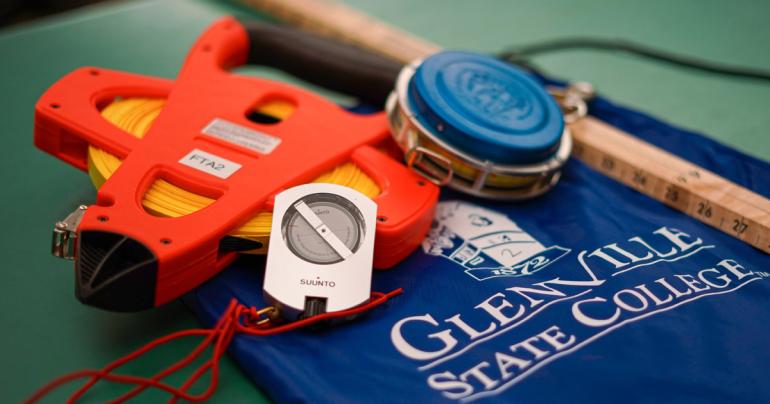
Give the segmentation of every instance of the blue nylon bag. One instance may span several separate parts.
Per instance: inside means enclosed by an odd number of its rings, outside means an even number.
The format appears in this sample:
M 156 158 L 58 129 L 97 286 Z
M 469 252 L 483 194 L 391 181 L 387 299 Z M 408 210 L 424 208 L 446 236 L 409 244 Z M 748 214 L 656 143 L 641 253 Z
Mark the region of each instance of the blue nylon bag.
M 498 203 L 443 190 L 433 229 L 420 249 L 390 271 L 375 271 L 372 290 L 386 292 L 402 286 L 406 293 L 354 321 L 319 331 L 300 330 L 269 337 L 236 336 L 229 351 L 255 384 L 278 402 L 485 402 L 545 403 L 556 402 L 624 403 L 643 402 L 770 402 L 770 260 L 768 255 L 606 177 L 573 159 L 567 165 L 560 183 L 544 197 L 521 203 Z M 770 165 L 702 136 L 667 125 L 644 114 L 618 106 L 599 98 L 590 103 L 592 115 L 767 197 L 770 193 Z M 184 298 L 203 324 L 212 326 L 233 296 L 247 306 L 265 307 L 262 292 L 263 260 L 245 257 Z

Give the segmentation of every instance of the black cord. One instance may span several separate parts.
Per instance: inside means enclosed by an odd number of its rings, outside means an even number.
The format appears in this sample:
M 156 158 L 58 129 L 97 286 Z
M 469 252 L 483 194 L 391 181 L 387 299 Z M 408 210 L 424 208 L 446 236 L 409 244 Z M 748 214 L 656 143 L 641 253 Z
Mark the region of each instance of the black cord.
M 528 59 L 534 55 L 571 49 L 586 49 L 619 51 L 633 54 L 675 65 L 728 76 L 765 80 L 770 81 L 770 71 L 759 69 L 717 63 L 649 47 L 631 41 L 581 37 L 550 40 L 510 49 L 500 53 L 497 57 L 539 73 L 539 71 Z

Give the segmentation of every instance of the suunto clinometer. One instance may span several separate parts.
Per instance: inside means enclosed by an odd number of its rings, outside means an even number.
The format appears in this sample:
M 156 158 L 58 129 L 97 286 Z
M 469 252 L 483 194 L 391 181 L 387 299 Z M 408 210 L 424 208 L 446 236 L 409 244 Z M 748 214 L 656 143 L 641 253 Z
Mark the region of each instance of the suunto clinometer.
M 295 187 L 278 194 L 275 199 L 272 228 L 268 252 L 264 286 L 265 297 L 278 307 L 280 312 L 289 319 L 352 308 L 367 301 L 370 296 L 373 253 L 377 206 L 371 199 L 353 189 L 333 184 L 308 184 Z

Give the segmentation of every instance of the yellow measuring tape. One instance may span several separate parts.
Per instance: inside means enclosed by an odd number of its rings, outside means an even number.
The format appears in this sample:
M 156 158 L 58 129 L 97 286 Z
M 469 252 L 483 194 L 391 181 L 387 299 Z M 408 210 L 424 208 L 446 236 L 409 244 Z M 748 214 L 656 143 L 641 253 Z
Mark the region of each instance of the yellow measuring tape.
M 144 208 L 151 214 L 166 217 L 179 217 L 193 213 L 212 203 L 216 200 L 183 189 L 164 180 L 156 180 L 146 192 L 142 201 Z M 101 115 L 112 124 L 138 138 L 142 138 L 150 128 L 165 105 L 165 99 L 151 98 L 128 98 L 115 100 L 101 111 Z M 337 184 L 352 188 L 371 198 L 380 195 L 380 189 L 374 181 L 353 163 L 345 163 L 318 177 L 312 182 Z M 261 243 L 261 247 L 244 252 L 258 254 L 266 254 L 272 219 L 272 212 L 260 212 L 242 226 L 229 235 Z M 121 163 L 117 157 L 93 146 L 88 147 L 88 173 L 97 189 L 117 170 Z M 280 102 L 262 104 L 256 112 L 279 119 L 287 118 L 293 111 L 293 105 Z

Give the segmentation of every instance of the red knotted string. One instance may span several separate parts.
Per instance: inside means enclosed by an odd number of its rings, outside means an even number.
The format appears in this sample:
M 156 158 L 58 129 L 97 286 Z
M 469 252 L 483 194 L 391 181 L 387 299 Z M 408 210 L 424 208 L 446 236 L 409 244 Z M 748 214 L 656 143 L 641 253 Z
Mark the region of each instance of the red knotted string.
M 168 403 L 176 403 L 178 399 L 196 402 L 207 400 L 215 391 L 218 383 L 219 371 L 219 362 L 236 333 L 263 337 L 300 328 L 329 319 L 349 317 L 369 310 L 402 293 L 400 288 L 388 293 L 373 292 L 370 301 L 365 304 L 348 310 L 322 314 L 274 327 L 257 325 L 262 319 L 256 309 L 240 304 L 233 298 L 215 326 L 210 329 L 193 329 L 176 332 L 152 341 L 135 351 L 111 363 L 99 370 L 89 369 L 73 372 L 53 380 L 34 393 L 26 402 L 31 403 L 37 402 L 61 385 L 80 379 L 89 378 L 87 382 L 69 397 L 68 403 L 74 403 L 99 381 L 103 380 L 137 386 L 110 402 L 122 403 L 151 387 L 165 391 L 172 395 Z M 189 336 L 204 336 L 203 341 L 185 357 L 150 377 L 143 377 L 112 373 L 118 368 L 134 360 L 161 345 Z M 162 379 L 186 367 L 211 345 L 213 345 L 213 355 L 195 370 L 179 388 L 162 383 Z M 192 394 L 187 392 L 207 371 L 211 372 L 210 382 L 204 393 Z

